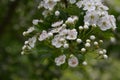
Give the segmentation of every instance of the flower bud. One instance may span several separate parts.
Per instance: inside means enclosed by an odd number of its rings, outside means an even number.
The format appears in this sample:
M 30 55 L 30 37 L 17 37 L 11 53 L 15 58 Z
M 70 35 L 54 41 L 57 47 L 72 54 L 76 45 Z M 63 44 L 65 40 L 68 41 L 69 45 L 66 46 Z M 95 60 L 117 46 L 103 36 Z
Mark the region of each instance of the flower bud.
M 55 11 L 55 16 L 59 16 L 60 14 L 60 12 L 59 11 Z
M 82 47 L 81 52 L 86 52 L 86 50 L 87 49 L 83 48 Z
M 108 59 L 108 57 L 105 53 L 103 56 L 104 59 Z
M 85 61 L 84 60 L 82 64 L 85 66 L 87 65 L 87 62 Z
M 65 43 L 63 47 L 65 48 L 69 48 L 69 44 Z
M 75 40 L 78 42 L 76 43 L 81 43 L 83 41 L 80 39 Z
M 99 51 L 99 54 L 102 55 L 103 53 L 103 51 Z
M 89 43 L 92 41 L 89 39 L 87 39 L 86 42 Z
M 93 35 L 91 35 L 90 38 L 91 40 L 95 40 L 95 36 Z
M 83 30 L 83 27 L 81 26 L 79 26 L 79 30 Z
M 97 46 L 98 44 L 97 40 L 96 42 L 95 40 L 94 45 Z
M 88 43 L 85 43 L 85 47 L 90 47 L 91 46 L 90 43 L 86 42 Z

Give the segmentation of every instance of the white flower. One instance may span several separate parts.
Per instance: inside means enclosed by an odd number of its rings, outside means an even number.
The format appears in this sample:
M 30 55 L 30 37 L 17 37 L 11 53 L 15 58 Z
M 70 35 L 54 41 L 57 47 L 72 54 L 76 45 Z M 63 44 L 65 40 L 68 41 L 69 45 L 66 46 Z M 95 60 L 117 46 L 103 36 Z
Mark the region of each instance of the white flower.
M 88 0 L 84 0 L 83 2 L 84 6 L 83 10 L 86 10 L 91 11 L 95 10 L 95 8 L 94 1 Z
M 96 11 L 90 11 L 92 12 L 87 12 L 85 16 L 84 17 L 84 22 L 87 22 L 91 25 L 96 24 L 99 18 L 99 16 Z
M 76 16 L 71 16 L 70 18 L 69 16 L 65 23 L 68 24 L 74 24 L 74 22 L 78 20 L 78 17 Z
M 23 33 L 24 37 L 25 36 L 34 31 L 36 29 L 34 27 L 30 27 L 29 29 L 28 27 L 28 30 L 24 32 Z
M 31 48 L 34 48 L 36 41 L 36 36 L 32 36 L 34 37 L 28 39 L 28 43 Z
M 52 45 L 56 47 L 57 48 L 59 48 L 63 46 L 66 42 L 64 38 L 64 36 L 56 35 L 52 41 Z
M 48 35 L 47 31 L 43 30 L 38 39 L 40 41 L 42 41 L 46 39 L 47 37 L 48 39 Z
M 77 1 L 75 0 L 69 0 L 70 3 L 73 4 Z
M 39 21 L 38 19 L 35 19 L 31 22 L 35 25 L 37 25 Z
M 76 4 L 78 8 L 81 8 L 83 4 L 83 1 L 78 1 Z
M 102 3 L 96 3 L 95 5 L 97 9 L 97 10 L 102 11 L 107 11 L 109 9 L 106 5 L 105 7 Z
M 73 55 L 72 54 L 68 60 L 68 65 L 71 67 L 76 67 L 79 63 L 77 57 L 76 57 Z
M 68 34 L 66 38 L 66 39 L 71 40 L 75 40 L 77 37 L 77 30 L 75 29 L 71 29 L 73 30 L 68 30 Z
M 51 26 L 53 27 L 57 27 L 63 24 L 63 20 L 59 21 L 58 21 L 52 24 Z
M 105 16 L 100 18 L 99 22 L 98 20 L 98 25 L 100 28 L 100 29 L 104 31 L 111 28 L 112 27 L 109 17 L 109 15 L 107 15 Z
M 56 27 L 51 30 L 52 33 L 60 33 L 61 36 L 61 33 L 65 31 L 66 30 L 67 31 L 64 26 L 59 26 L 61 27 Z
M 64 29 L 60 31 L 59 34 L 60 35 L 65 35 L 69 32 L 68 31 L 67 29 Z
M 110 15 L 109 18 L 112 25 L 112 29 L 115 30 L 116 28 L 116 21 L 114 16 L 112 15 Z
M 72 17 L 68 17 L 68 18 L 65 23 L 70 24 L 68 23 L 73 24 L 74 22 L 74 21 Z
M 56 27 L 58 28 L 54 28 L 50 31 L 53 33 L 59 33 L 60 31 L 61 29 L 62 31 L 62 27 Z
M 78 16 L 72 16 L 72 17 L 74 21 L 74 22 L 78 20 Z
M 100 29 L 104 31 L 111 28 L 114 30 L 116 29 L 116 25 L 115 21 L 116 23 L 114 16 L 106 14 L 107 15 L 105 15 L 102 17 L 100 19 L 98 23 L 98 25 L 100 28 Z
M 64 55 L 62 55 L 60 56 L 56 58 L 55 57 L 55 62 L 57 66 L 59 66 L 65 63 L 66 56 Z
M 36 29 L 34 27 L 30 27 L 27 32 L 28 33 L 30 33 L 34 31 Z
M 44 8 L 49 10 L 53 10 L 53 9 L 57 3 L 57 2 L 61 0 L 44 0 L 44 2 L 42 2 Z

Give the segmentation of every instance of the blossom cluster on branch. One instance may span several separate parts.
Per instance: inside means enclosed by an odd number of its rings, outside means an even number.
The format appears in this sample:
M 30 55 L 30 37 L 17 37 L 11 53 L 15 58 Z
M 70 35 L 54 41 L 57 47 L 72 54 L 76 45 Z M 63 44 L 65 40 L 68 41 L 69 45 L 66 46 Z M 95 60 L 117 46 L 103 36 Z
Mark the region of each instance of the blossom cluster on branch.
M 107 54 L 107 50 L 101 47 L 104 44 L 103 39 L 100 34 L 107 31 L 108 29 L 111 30 L 111 31 L 116 29 L 116 21 L 113 15 L 109 15 L 108 12 L 108 7 L 104 5 L 103 4 L 102 0 L 67 0 L 68 3 L 67 4 L 62 2 L 59 0 L 42 0 L 39 5 L 38 8 L 42 13 L 41 12 L 42 17 L 39 19 L 34 19 L 32 23 L 33 23 L 33 26 L 28 29 L 27 31 L 23 32 L 23 35 L 26 36 L 32 35 L 33 36 L 26 41 L 25 40 L 25 45 L 23 46 L 21 54 L 25 54 L 28 51 L 33 50 L 31 49 L 36 47 L 34 46 L 38 43 L 41 43 L 45 41 L 47 42 L 45 43 L 50 43 L 49 45 L 55 50 L 60 50 L 60 51 L 57 57 L 56 55 L 54 61 L 55 62 L 57 66 L 59 66 L 66 63 L 67 62 L 69 67 L 75 67 L 81 64 L 86 65 L 87 65 L 87 63 L 85 55 L 90 53 L 91 52 L 97 56 L 106 59 L 108 58 Z M 53 51 L 52 55 L 56 54 L 58 54 Z M 80 56 L 84 57 L 82 60 Z M 67 7 L 64 5 L 68 5 Z

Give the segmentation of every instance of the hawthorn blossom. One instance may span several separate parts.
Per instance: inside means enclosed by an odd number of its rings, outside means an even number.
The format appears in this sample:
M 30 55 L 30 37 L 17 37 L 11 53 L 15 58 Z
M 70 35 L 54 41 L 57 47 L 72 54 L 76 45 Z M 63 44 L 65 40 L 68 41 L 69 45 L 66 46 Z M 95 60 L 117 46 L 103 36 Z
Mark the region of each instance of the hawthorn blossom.
M 42 41 L 46 39 L 47 37 L 48 39 L 48 35 L 47 31 L 43 30 L 38 39 L 40 41 Z
M 111 23 L 109 19 L 109 15 L 107 15 L 102 17 L 101 17 L 98 23 L 99 28 L 104 31 L 108 29 L 112 28 L 112 27 Z
M 95 8 L 94 1 L 88 0 L 90 1 L 86 0 L 83 0 L 84 7 L 83 10 L 86 10 L 91 11 L 95 10 Z
M 77 34 L 78 34 L 76 29 L 71 29 L 73 30 L 68 30 L 68 35 L 67 33 L 66 39 L 71 40 L 75 40 L 77 38 Z
M 65 23 L 68 24 L 74 24 L 74 22 L 78 20 L 78 17 L 76 16 L 71 16 L 70 18 L 69 16 Z
M 86 12 L 86 15 L 84 17 L 84 22 L 87 22 L 91 25 L 96 24 L 99 19 L 99 16 L 97 12 L 96 11 L 92 11 L 90 12 Z
M 53 33 L 58 33 L 65 28 L 61 26 L 60 27 L 54 28 L 50 31 Z
M 41 1 L 41 2 L 38 7 L 39 8 L 44 7 L 44 8 L 49 10 L 53 10 L 53 9 L 57 3 L 58 2 L 61 0 L 45 0 Z
M 57 35 L 53 38 L 55 39 L 52 39 L 52 45 L 56 47 L 57 48 L 59 48 L 63 46 L 66 42 L 65 38 L 63 36 Z
M 75 0 L 69 0 L 70 3 L 73 4 L 77 1 Z
M 39 21 L 38 19 L 35 19 L 31 22 L 35 25 L 37 25 Z
M 103 40 L 98 39 L 96 34 L 96 36 L 92 35 L 95 34 L 93 30 L 98 29 L 104 31 L 111 29 L 115 30 L 116 28 L 116 21 L 114 16 L 108 14 L 108 10 L 109 8 L 107 6 L 103 5 L 102 0 L 66 0 L 70 3 L 70 7 L 71 9 L 76 8 L 74 9 L 79 9 L 80 7 L 80 10 L 78 14 L 75 13 L 74 15 L 70 13 L 70 15 L 66 8 L 61 11 L 60 7 L 61 8 L 65 7 L 64 4 L 58 3 L 62 0 L 42 0 L 39 5 L 38 8 L 43 8 L 41 9 L 43 17 L 42 19 L 44 20 L 40 21 L 39 19 L 34 19 L 32 22 L 33 27 L 30 27 L 27 31 L 23 32 L 23 35 L 27 35 L 32 32 L 36 29 L 39 28 L 37 25 L 43 26 L 37 23 L 40 22 L 44 22 L 45 26 L 48 26 L 47 29 L 42 31 L 41 34 L 37 29 L 35 32 L 33 37 L 28 39 L 29 40 L 25 41 L 23 48 L 22 46 L 22 50 L 21 54 L 25 54 L 26 51 L 31 50 L 35 47 L 36 39 L 37 37 L 40 42 L 47 39 L 47 41 L 49 41 L 54 48 L 60 49 L 61 52 L 59 53 L 66 53 L 66 55 L 61 55 L 55 58 L 55 60 L 54 60 L 57 66 L 59 66 L 65 63 L 67 57 L 68 65 L 68 66 L 73 67 L 75 67 L 79 65 L 79 61 L 77 57 L 77 56 L 82 55 L 89 53 L 90 50 L 88 49 L 92 49 L 92 50 L 100 55 L 100 57 L 107 59 L 108 57 L 106 54 L 106 49 L 101 48 L 101 44 L 103 44 Z M 56 17 L 50 18 L 52 20 L 53 18 L 55 22 L 50 22 L 49 24 L 49 21 L 47 22 L 48 24 L 45 24 L 46 19 L 51 15 Z M 83 66 L 84 65 L 88 65 L 86 61 L 82 61 Z M 66 16 L 67 17 L 62 16 L 64 13 Z M 59 10 L 58 8 L 57 4 L 59 5 Z M 80 21 L 83 19 L 81 17 L 85 18 L 82 20 L 84 21 Z M 70 56 L 68 59 L 67 56 Z M 98 27 L 100 28 L 95 28 Z M 71 8 L 72 6 L 73 8 Z M 40 29 L 42 29 L 41 27 Z M 74 56 L 73 54 L 74 52 Z M 77 7 L 74 7 L 75 6 Z M 51 11 L 52 10 L 54 11 Z M 35 28 L 36 27 L 38 28 Z M 39 34 L 41 35 L 38 35 Z M 54 51 L 53 52 L 54 54 Z M 71 54 L 73 55 L 70 55 Z
M 32 36 L 34 37 L 28 39 L 28 43 L 31 48 L 34 48 L 36 40 L 36 36 Z
M 53 27 L 57 27 L 63 24 L 63 20 L 59 21 L 58 21 L 52 24 L 51 26 Z
M 71 67 L 76 67 L 79 63 L 77 57 L 76 57 L 73 55 L 72 54 L 68 60 L 68 65 Z
M 60 55 L 59 57 L 55 58 L 55 62 L 57 66 L 59 66 L 65 63 L 66 57 L 65 55 Z
M 59 34 L 59 35 L 63 35 L 63 36 L 68 34 L 68 29 L 64 29 L 60 31 Z
M 78 8 L 81 8 L 83 4 L 83 1 L 78 1 L 76 4 Z
M 34 26 L 32 27 L 30 27 L 27 31 L 27 33 L 30 33 L 34 31 L 35 30 Z
M 109 19 L 112 26 L 112 29 L 115 30 L 116 28 L 116 21 L 114 16 L 112 14 L 111 16 L 110 14 Z

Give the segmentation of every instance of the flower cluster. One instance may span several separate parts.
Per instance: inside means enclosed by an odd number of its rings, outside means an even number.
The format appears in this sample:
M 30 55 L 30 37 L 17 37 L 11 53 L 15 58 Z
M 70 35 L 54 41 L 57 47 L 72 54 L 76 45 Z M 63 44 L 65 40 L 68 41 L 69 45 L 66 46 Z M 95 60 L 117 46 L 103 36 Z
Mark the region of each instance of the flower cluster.
M 67 18 L 63 19 L 61 19 L 62 14 L 63 16 L 64 9 L 63 10 L 59 8 L 64 8 L 63 7 L 63 4 L 59 2 L 61 1 L 59 0 L 43 0 L 39 3 L 41 4 L 38 7 L 39 9 L 43 7 L 45 9 L 42 14 L 45 17 L 41 20 L 42 19 L 37 19 L 33 20 L 33 27 L 30 27 L 27 31 L 23 32 L 23 35 L 26 36 L 33 32 L 35 33 L 33 37 L 28 39 L 25 43 L 22 50 L 22 54 L 24 54 L 26 50 L 30 50 L 35 47 L 36 42 L 41 42 L 45 41 L 50 43 L 53 46 L 54 50 L 60 50 L 60 52 L 58 52 L 62 55 L 55 56 L 55 60 L 54 60 L 57 66 L 59 66 L 67 62 L 68 62 L 68 66 L 73 67 L 75 67 L 79 65 L 79 64 L 86 65 L 87 65 L 87 60 L 85 57 L 86 54 L 92 51 L 96 55 L 102 58 L 107 59 L 108 57 L 106 54 L 107 52 L 108 51 L 100 46 L 103 44 L 103 40 L 98 37 L 101 35 L 96 34 L 96 31 L 103 31 L 103 32 L 109 29 L 113 29 L 112 30 L 116 29 L 115 19 L 113 15 L 109 15 L 107 11 L 108 9 L 102 2 L 101 0 L 68 0 L 69 4 L 67 5 L 71 5 L 76 6 L 77 9 L 79 10 L 83 9 L 81 10 L 86 13 L 81 16 L 84 16 L 82 20 L 84 22 L 80 21 L 81 15 L 82 12 L 77 14 L 72 15 L 68 13 L 65 12 L 64 14 L 67 15 Z M 41 31 L 35 30 L 39 27 L 36 25 L 40 25 L 39 23 L 43 24 L 50 15 L 54 15 L 55 20 L 51 19 L 54 22 L 46 22 L 50 24 L 48 27 L 48 29 L 45 29 Z M 56 5 L 59 4 L 59 7 L 57 10 Z M 78 56 L 81 55 L 82 55 L 83 59 L 80 59 L 82 58 Z
M 38 7 L 39 8 L 44 7 L 44 8 L 49 10 L 53 10 L 53 9 L 57 3 L 58 2 L 61 0 L 44 0 L 42 1 L 41 1 Z
M 115 23 L 115 19 L 113 15 L 109 15 L 107 11 L 109 8 L 103 5 L 101 0 L 80 0 L 82 1 L 78 1 L 76 4 L 79 8 L 83 7 L 83 10 L 86 10 L 86 15 L 84 17 L 84 21 L 85 23 L 88 22 L 90 26 L 91 25 L 98 25 L 99 28 L 104 31 L 104 30 L 111 29 L 109 28 L 115 29 L 116 27 Z

